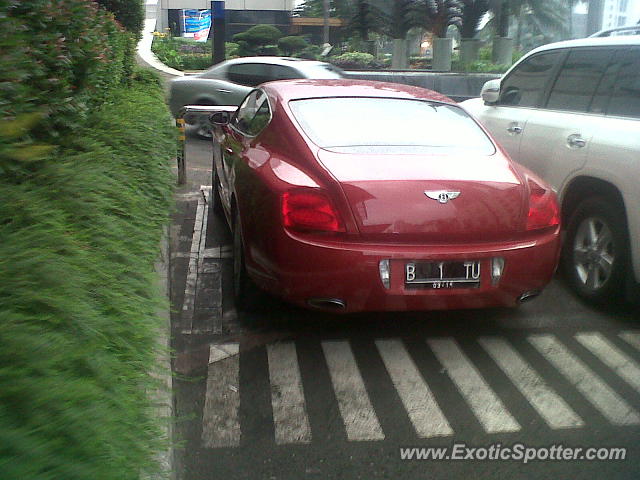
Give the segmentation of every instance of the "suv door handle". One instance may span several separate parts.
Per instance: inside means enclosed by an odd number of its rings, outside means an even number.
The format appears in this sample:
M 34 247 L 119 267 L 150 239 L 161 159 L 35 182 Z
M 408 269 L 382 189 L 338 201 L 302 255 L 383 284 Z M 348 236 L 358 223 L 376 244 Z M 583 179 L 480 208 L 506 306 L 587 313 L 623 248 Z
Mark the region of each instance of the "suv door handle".
M 567 143 L 570 147 L 577 148 L 581 148 L 585 147 L 587 142 L 582 138 L 580 134 L 573 134 L 567 137 Z
M 514 134 L 518 134 L 522 133 L 523 129 L 523 128 L 517 125 L 510 125 L 507 129 L 508 132 Z

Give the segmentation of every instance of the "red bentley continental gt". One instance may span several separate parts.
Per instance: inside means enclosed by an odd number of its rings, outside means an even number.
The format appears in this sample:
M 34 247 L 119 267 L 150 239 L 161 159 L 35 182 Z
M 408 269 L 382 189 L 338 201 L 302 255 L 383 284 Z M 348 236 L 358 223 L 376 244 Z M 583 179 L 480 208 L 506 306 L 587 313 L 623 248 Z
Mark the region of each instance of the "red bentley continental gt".
M 251 92 L 238 108 L 222 107 L 210 117 L 214 127 L 213 207 L 224 212 L 234 235 L 234 284 L 238 308 L 248 307 L 256 286 L 300 306 L 338 312 L 423 310 L 513 306 L 537 295 L 550 280 L 556 267 L 560 248 L 558 207 L 554 191 L 536 175 L 514 162 L 464 110 L 447 97 L 425 89 L 396 84 L 343 79 L 337 80 L 291 80 L 266 83 Z

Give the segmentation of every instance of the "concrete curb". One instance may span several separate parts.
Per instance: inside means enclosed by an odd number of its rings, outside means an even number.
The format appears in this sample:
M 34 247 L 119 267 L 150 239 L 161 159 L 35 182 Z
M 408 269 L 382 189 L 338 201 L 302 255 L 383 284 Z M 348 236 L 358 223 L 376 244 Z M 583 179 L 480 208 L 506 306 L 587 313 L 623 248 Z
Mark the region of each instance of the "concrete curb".
M 184 76 L 183 72 L 167 66 L 158 60 L 151 50 L 151 46 L 153 41 L 153 32 L 155 31 L 157 20 L 157 6 L 158 0 L 147 0 L 146 6 L 146 16 L 141 39 L 138 44 L 136 54 L 138 63 L 153 69 L 161 73 L 164 77 L 173 78 Z

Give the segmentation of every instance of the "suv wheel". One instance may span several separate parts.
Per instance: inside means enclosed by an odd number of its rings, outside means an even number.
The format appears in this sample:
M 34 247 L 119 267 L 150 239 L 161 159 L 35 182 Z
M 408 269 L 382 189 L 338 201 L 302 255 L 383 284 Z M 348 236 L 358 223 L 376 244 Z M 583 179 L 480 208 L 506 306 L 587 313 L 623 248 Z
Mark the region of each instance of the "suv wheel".
M 598 197 L 582 201 L 570 219 L 563 248 L 562 263 L 564 273 L 570 285 L 579 296 L 594 303 L 601 303 L 616 299 L 623 293 L 625 262 L 627 251 L 625 220 L 622 209 L 615 203 L 607 199 Z

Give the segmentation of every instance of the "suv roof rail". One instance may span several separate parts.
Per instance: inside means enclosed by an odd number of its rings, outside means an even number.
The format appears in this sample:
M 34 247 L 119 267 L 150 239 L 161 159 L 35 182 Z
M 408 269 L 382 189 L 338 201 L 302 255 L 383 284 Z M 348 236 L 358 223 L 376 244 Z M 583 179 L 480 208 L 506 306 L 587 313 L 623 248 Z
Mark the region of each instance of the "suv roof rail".
M 625 26 L 602 30 L 595 33 L 589 36 L 588 38 L 605 37 L 610 37 L 613 33 L 624 32 L 630 32 L 628 33 L 623 33 L 623 35 L 640 35 L 640 24 L 635 25 Z

